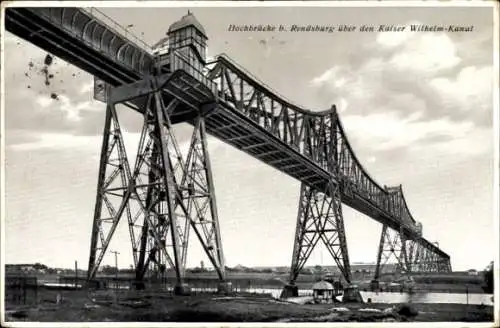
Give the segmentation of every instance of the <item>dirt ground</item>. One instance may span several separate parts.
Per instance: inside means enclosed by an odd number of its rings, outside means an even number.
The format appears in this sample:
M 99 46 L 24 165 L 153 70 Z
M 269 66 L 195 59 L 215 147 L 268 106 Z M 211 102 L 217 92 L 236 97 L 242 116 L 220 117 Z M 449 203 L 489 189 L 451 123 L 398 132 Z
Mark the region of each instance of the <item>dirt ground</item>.
M 301 305 L 275 300 L 266 295 L 242 294 L 228 296 L 204 294 L 189 296 L 173 296 L 167 293 L 147 291 L 125 291 L 116 293 L 112 290 L 96 291 L 61 291 L 40 289 L 36 301 L 31 305 L 20 305 L 6 304 L 7 321 L 73 322 L 106 321 L 138 322 L 142 321 L 151 322 L 173 321 L 178 322 L 336 322 L 424 321 L 437 322 L 448 321 L 489 322 L 493 321 L 493 307 L 485 306 L 446 304 L 417 304 L 403 305 L 381 304 L 321 304 Z

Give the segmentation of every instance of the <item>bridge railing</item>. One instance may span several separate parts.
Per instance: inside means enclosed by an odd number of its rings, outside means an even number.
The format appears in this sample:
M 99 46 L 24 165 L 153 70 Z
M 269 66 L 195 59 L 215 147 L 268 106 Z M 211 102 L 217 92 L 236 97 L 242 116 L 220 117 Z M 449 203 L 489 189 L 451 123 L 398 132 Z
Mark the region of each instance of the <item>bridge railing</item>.
M 186 58 L 174 51 L 169 53 L 168 59 L 170 66 L 171 71 L 179 70 L 183 70 L 189 74 L 201 83 L 206 87 L 209 88 L 214 96 L 218 96 L 218 87 L 216 83 L 212 80 L 207 77 L 207 73 L 203 69 L 203 67 L 199 67 L 190 63 Z
M 148 45 L 137 37 L 134 38 L 130 32 L 126 33 L 126 29 L 122 27 L 104 14 L 93 8 L 59 7 L 35 7 L 26 9 L 36 15 L 53 24 L 69 35 L 76 38 L 94 51 L 111 59 L 115 64 L 103 63 L 109 66 L 105 68 L 116 73 L 119 69 L 114 66 L 123 65 L 132 70 L 127 72 L 121 72 L 117 75 L 114 75 L 115 83 L 128 83 L 136 79 L 144 73 L 148 74 L 151 69 L 153 56 L 150 54 L 151 50 Z
M 82 7 L 81 10 L 85 12 L 90 16 L 104 24 L 105 24 L 108 29 L 121 36 L 138 47 L 152 55 L 153 52 L 152 47 L 125 27 L 114 20 L 95 7 Z

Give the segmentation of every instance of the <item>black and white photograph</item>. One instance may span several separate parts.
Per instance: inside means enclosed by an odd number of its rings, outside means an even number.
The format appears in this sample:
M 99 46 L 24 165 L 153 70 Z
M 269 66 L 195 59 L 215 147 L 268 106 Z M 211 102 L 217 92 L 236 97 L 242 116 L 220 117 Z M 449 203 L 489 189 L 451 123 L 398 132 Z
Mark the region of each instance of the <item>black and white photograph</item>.
M 492 327 L 499 326 L 499 35 L 498 4 L 494 1 L 79 1 L 13 1 L 2 3 L 0 212 L 1 222 L 1 319 L 3 327 L 104 326 L 117 323 L 132 327 L 161 326 L 239 326 L 253 323 L 270 327 L 321 323 L 328 326 L 433 325 Z

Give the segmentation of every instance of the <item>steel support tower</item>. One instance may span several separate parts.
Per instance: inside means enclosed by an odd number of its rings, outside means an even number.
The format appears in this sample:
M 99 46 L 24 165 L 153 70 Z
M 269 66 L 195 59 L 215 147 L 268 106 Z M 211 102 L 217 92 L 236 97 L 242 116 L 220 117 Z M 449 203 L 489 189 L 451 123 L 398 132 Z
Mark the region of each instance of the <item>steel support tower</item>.
M 380 278 L 384 273 L 393 274 L 401 274 L 409 277 L 412 273 L 429 272 L 451 272 L 451 266 L 450 259 L 443 257 L 424 246 L 421 239 L 417 236 L 409 237 L 402 230 L 398 232 L 383 224 L 379 245 L 376 265 L 374 277 L 374 281 L 377 285 Z M 384 270 L 383 269 L 392 263 L 393 269 Z
M 122 216 L 127 217 L 136 273 L 137 287 L 143 288 L 143 280 L 148 270 L 163 276 L 168 267 L 176 273 L 175 294 L 184 294 L 190 290 L 184 280 L 190 231 L 194 231 L 213 266 L 221 283 L 220 287 L 225 288 L 225 268 L 212 173 L 207 146 L 205 119 L 217 106 L 217 93 L 215 84 L 203 76 L 202 70 L 205 63 L 205 48 L 206 36 L 202 27 L 189 12 L 179 21 L 170 26 L 168 33 L 169 42 L 168 52 L 157 55 L 153 73 L 136 82 L 109 89 L 106 95 L 107 109 L 99 173 L 99 177 L 89 260 L 88 278 L 93 279 Z M 142 113 L 143 126 L 133 168 L 129 166 L 116 108 L 117 104 L 134 105 L 136 111 Z M 172 116 L 176 113 L 184 113 L 187 109 L 192 113 L 189 123 L 194 126 L 187 155 L 183 156 L 172 129 Z
M 136 272 L 136 281 L 142 281 L 148 269 L 154 268 L 155 272 L 164 272 L 168 266 L 176 271 L 176 289 L 182 294 L 186 288 L 183 281 L 187 255 L 190 227 L 195 232 L 221 281 L 225 280 L 224 260 L 217 211 L 213 180 L 208 152 L 203 112 L 205 108 L 213 107 L 213 103 L 205 103 L 200 110 L 200 115 L 196 118 L 187 157 L 183 157 L 172 129 L 170 115 L 182 103 L 175 98 L 165 105 L 164 90 L 176 87 L 172 80 L 181 80 L 174 75 L 168 74 L 162 77 L 154 77 L 129 86 L 111 89 L 106 110 L 106 117 L 100 164 L 98 186 L 89 260 L 89 279 L 94 277 L 112 238 L 119 221 L 123 216 L 127 217 Z M 129 165 L 117 112 L 116 105 L 126 101 L 135 101 L 142 104 L 143 126 L 133 169 Z M 138 97 L 130 98 L 131 91 L 135 91 Z
M 391 229 L 386 225 L 383 225 L 378 251 L 375 271 L 374 280 L 379 280 L 381 272 L 385 265 L 395 261 L 395 272 L 402 273 L 406 273 L 410 271 L 410 267 L 411 259 L 408 255 L 412 253 L 411 251 L 414 243 L 410 241 L 411 243 L 409 254 L 407 252 L 407 241 L 403 232 L 402 231 L 398 232 Z
M 334 260 L 342 275 L 348 283 L 351 281 L 351 273 L 349 259 L 342 213 L 342 206 L 338 184 L 329 183 L 326 190 L 315 189 L 302 183 L 301 189 L 298 212 L 291 267 L 289 281 L 289 285 L 285 286 L 283 296 L 298 296 L 298 288 L 295 283 L 298 276 L 316 245 L 321 240 Z
M 328 143 L 306 144 L 305 148 L 307 153 L 325 163 L 331 174 L 331 180 L 325 184 L 308 184 L 302 183 L 301 187 L 290 274 L 289 284 L 284 287 L 281 297 L 298 296 L 297 278 L 318 242 L 321 240 L 336 264 L 347 284 L 351 282 L 351 273 L 342 209 L 342 186 L 335 177 L 340 177 L 341 140 L 342 136 L 337 124 L 338 120 L 336 108 L 332 106 L 331 115 L 321 123 L 319 130 Z M 309 137 L 307 135 L 311 131 L 306 131 L 306 141 Z

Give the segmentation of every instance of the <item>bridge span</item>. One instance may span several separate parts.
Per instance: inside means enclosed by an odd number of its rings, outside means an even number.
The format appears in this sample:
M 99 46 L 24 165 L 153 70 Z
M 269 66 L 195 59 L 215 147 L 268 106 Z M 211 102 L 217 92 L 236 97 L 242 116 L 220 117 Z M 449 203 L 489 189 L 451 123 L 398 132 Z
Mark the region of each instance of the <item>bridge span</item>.
M 224 54 L 208 62 L 205 54 L 207 37 L 203 27 L 190 13 L 170 26 L 164 50 L 154 50 L 119 27 L 97 10 L 80 8 L 11 7 L 7 9 L 5 17 L 6 30 L 82 69 L 96 77 L 96 96 L 108 104 L 104 134 L 89 263 L 89 280 L 94 277 L 121 217 L 127 217 L 137 277 L 140 282 L 150 266 L 162 272 L 168 264 L 176 271 L 179 292 L 183 289 L 183 279 L 190 229 L 196 233 L 221 280 L 225 281 L 225 269 L 210 161 L 206 146 L 206 134 L 212 135 L 302 182 L 290 278 L 292 286 L 315 246 L 321 239 L 329 251 L 346 280 L 350 283 L 351 275 L 341 204 L 345 204 L 383 224 L 377 260 L 376 280 L 384 263 L 393 257 L 402 272 L 423 271 L 451 271 L 450 258 L 440 248 L 423 237 L 421 225 L 412 217 L 401 186 L 388 187 L 378 184 L 361 164 L 350 145 L 335 106 L 322 112 L 308 110 L 295 105 L 275 92 Z M 143 114 L 144 125 L 135 165 L 131 167 L 126 154 L 116 109 L 116 104 L 123 104 Z M 194 126 L 191 145 L 187 157 L 181 156 L 171 125 L 186 121 Z

